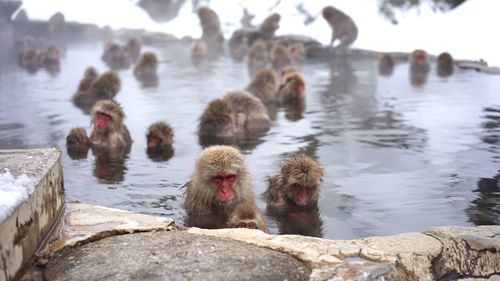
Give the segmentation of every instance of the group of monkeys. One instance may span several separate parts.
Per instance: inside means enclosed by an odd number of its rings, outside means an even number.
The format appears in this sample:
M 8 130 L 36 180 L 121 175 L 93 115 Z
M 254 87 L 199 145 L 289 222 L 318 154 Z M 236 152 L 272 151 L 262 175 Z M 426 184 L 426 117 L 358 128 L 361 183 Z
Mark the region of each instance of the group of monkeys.
M 242 137 L 254 137 L 269 130 L 271 126 L 268 105 L 284 106 L 304 101 L 305 81 L 296 66 L 306 59 L 306 48 L 302 42 L 283 42 L 275 38 L 274 33 L 279 27 L 280 15 L 272 14 L 256 29 L 241 29 L 234 32 L 227 45 L 231 56 L 238 61 L 246 58 L 249 69 L 253 76 L 252 81 L 242 90 L 229 91 L 222 97 L 209 102 L 200 117 L 198 127 L 198 134 L 201 140 L 209 137 L 211 145 L 204 149 L 197 158 L 192 178 L 185 186 L 185 206 L 187 213 L 187 225 L 211 228 L 230 227 L 245 227 L 268 231 L 262 215 L 255 205 L 255 197 L 243 156 L 237 148 L 223 144 L 232 143 Z M 117 74 L 112 70 L 99 75 L 95 68 L 89 66 L 86 70 L 73 99 L 75 104 L 91 115 L 92 131 L 89 137 L 83 127 L 73 128 L 67 137 L 68 153 L 86 153 L 90 149 L 129 150 L 132 143 L 131 135 L 123 122 L 125 115 L 121 106 L 113 99 L 120 90 L 121 82 Z M 301 154 L 282 162 L 280 174 L 267 178 L 267 189 L 264 195 L 268 203 L 267 211 L 278 215 L 296 208 L 316 209 L 324 169 L 308 156 Z M 111 69 L 128 68 L 136 62 L 133 72 L 137 79 L 147 85 L 156 85 L 158 81 L 157 69 L 159 61 L 154 53 L 146 52 L 141 55 L 141 41 L 133 37 L 124 46 L 114 43 L 106 44 L 101 58 Z M 216 13 L 208 7 L 200 7 L 198 12 L 203 32 L 201 39 L 193 42 L 190 55 L 195 63 L 218 55 L 226 48 L 219 19 Z M 338 48 L 345 49 L 357 39 L 357 29 L 351 17 L 330 6 L 323 9 L 323 16 L 333 29 L 331 44 L 339 40 Z M 148 152 L 172 151 L 173 130 L 166 122 L 156 122 L 146 130 Z M 429 59 L 426 51 L 416 50 L 410 56 L 410 72 L 418 76 L 429 72 Z M 438 73 L 452 73 L 454 61 L 448 53 L 438 56 Z M 386 54 L 379 58 L 379 69 L 381 74 L 390 74 L 394 65 L 393 58 Z

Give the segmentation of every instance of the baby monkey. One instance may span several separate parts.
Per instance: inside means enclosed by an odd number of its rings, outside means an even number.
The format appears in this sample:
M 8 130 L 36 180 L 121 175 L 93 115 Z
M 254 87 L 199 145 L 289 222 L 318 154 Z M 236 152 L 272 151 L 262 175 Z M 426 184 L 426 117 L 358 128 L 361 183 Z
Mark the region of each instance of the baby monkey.
M 264 232 L 268 232 L 268 229 L 263 217 L 263 216 L 256 206 L 252 203 L 248 202 L 239 203 L 231 213 L 228 220 L 228 228 L 241 228 L 258 229 Z

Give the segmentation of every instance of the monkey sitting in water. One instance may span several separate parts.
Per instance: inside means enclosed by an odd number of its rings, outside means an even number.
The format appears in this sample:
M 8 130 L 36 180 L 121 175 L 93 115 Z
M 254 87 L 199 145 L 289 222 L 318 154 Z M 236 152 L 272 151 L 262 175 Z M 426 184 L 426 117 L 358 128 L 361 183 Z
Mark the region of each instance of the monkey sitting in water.
M 91 113 L 91 117 L 93 129 L 90 138 L 91 146 L 112 147 L 124 147 L 129 146 L 133 143 L 127 128 L 123 123 L 125 116 L 123 110 L 119 104 L 112 100 L 102 100 L 97 102 L 92 108 Z
M 243 155 L 234 147 L 222 145 L 216 145 L 205 148 L 199 155 L 196 160 L 194 171 L 192 178 L 185 186 L 185 197 L 184 206 L 188 216 L 186 225 L 208 228 L 222 228 L 226 226 L 228 217 L 238 204 L 245 202 L 255 204 L 255 198 L 247 169 Z
M 378 61 L 378 66 L 379 74 L 382 75 L 387 76 L 392 74 L 394 67 L 394 61 L 390 55 L 386 54 L 381 54 Z
M 136 78 L 145 86 L 156 86 L 158 83 L 158 77 L 157 72 L 158 64 L 158 60 L 156 56 L 153 52 L 145 52 L 141 57 L 139 63 L 135 67 L 133 73 Z
M 127 42 L 123 48 L 123 51 L 128 54 L 130 58 L 133 63 L 137 62 L 140 56 L 142 45 L 140 38 L 132 37 Z
M 287 66 L 291 65 L 292 61 L 287 48 L 283 45 L 279 44 L 275 44 L 272 49 L 271 52 L 271 62 L 272 66 L 275 70 L 279 70 Z
M 248 59 L 247 64 L 251 74 L 255 74 L 258 71 L 266 67 L 269 61 L 269 57 L 267 49 L 265 43 L 261 41 L 256 41 L 250 48 L 248 54 Z
M 452 57 L 448 52 L 445 52 L 440 54 L 437 58 L 437 72 L 438 76 L 443 77 L 450 76 L 453 72 L 454 61 Z
M 202 28 L 202 36 L 201 40 L 206 43 L 208 51 L 212 55 L 218 55 L 224 51 L 224 38 L 221 29 L 220 21 L 217 13 L 213 10 L 207 7 L 200 7 L 197 12 Z
M 280 174 L 266 178 L 268 186 L 264 195 L 268 202 L 268 209 L 279 212 L 285 211 L 289 206 L 298 207 L 304 207 L 317 204 L 320 192 L 320 185 L 322 181 L 324 171 L 322 167 L 315 161 L 309 157 L 303 154 L 299 154 L 283 162 Z
M 278 89 L 278 82 L 275 74 L 272 69 L 264 69 L 257 72 L 254 76 L 250 84 L 246 88 L 247 91 L 251 93 L 258 98 L 265 104 L 274 103 L 276 100 L 276 96 Z
M 133 60 L 130 53 L 126 51 L 122 47 L 115 43 L 107 43 L 104 47 L 104 52 L 101 58 L 111 69 L 115 70 L 124 69 L 128 69 L 131 65 Z
M 412 52 L 409 59 L 410 63 L 410 81 L 412 85 L 416 86 L 420 86 L 426 83 L 428 74 L 430 67 L 428 53 L 423 50 L 417 49 Z
M 84 159 L 87 157 L 88 151 L 90 147 L 90 141 L 88 137 L 85 129 L 81 127 L 76 127 L 71 130 L 66 139 L 66 143 L 67 151 L 68 155 L 73 159 Z
M 84 77 L 80 82 L 78 89 L 72 99 L 75 105 L 82 109 L 84 112 L 88 113 L 97 100 L 113 99 L 121 88 L 121 80 L 115 72 L 109 71 L 97 77 L 97 71 L 92 67 L 88 67 L 85 72 Z
M 281 104 L 296 100 L 304 98 L 305 86 L 305 82 L 302 76 L 299 72 L 290 72 L 284 77 L 284 81 L 281 85 L 277 95 L 277 99 Z
M 268 232 L 267 226 L 261 213 L 255 205 L 249 202 L 242 202 L 236 206 L 229 216 L 227 226 L 230 228 L 241 228 L 258 229 L 264 232 Z
M 150 158 L 155 161 L 165 161 L 169 159 L 173 156 L 173 150 L 172 146 L 174 133 L 172 128 L 168 124 L 164 122 L 156 122 L 151 125 L 147 130 L 146 134 L 147 144 L 147 153 Z
M 342 49 L 346 49 L 357 39 L 358 31 L 356 24 L 354 22 L 348 15 L 332 6 L 327 6 L 322 10 L 322 14 L 324 18 L 330 26 L 332 30 L 332 35 L 330 45 L 334 46 L 333 45 L 337 38 L 340 42 L 338 47 Z

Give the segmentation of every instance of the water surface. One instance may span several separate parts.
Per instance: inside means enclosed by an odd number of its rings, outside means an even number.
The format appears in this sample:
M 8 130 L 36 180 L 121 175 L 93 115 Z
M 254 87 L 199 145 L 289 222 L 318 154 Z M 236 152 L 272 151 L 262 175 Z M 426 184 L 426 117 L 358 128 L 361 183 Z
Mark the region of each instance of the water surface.
M 500 77 L 461 70 L 446 78 L 438 77 L 433 67 L 424 85 L 416 86 L 410 83 L 407 64 L 397 65 L 391 77 L 378 76 L 375 61 L 336 59 L 330 63 L 310 63 L 301 67 L 307 83 L 305 109 L 302 116 L 279 109 L 270 131 L 261 139 L 242 145 L 257 195 L 265 190 L 265 176 L 277 173 L 282 160 L 298 152 L 304 152 L 316 158 L 325 168 L 326 174 L 322 187 L 318 213 L 292 217 L 313 224 L 317 235 L 339 239 L 425 230 L 432 226 L 453 225 L 500 224 Z M 126 159 L 104 167 L 90 151 L 86 159 L 73 160 L 66 153 L 65 138 L 71 127 L 84 126 L 90 132 L 90 118 L 72 104 L 71 99 L 86 66 L 94 65 L 101 73 L 108 68 L 99 60 L 101 45 L 69 46 L 62 61 L 60 73 L 54 75 L 42 70 L 32 74 L 5 60 L 0 65 L 0 148 L 32 148 L 56 146 L 63 151 L 64 176 L 67 200 L 74 200 L 137 212 L 171 217 L 183 225 L 185 213 L 182 207 L 183 193 L 180 187 L 189 179 L 194 167 L 194 159 L 201 150 L 196 133 L 197 120 L 208 101 L 223 95 L 226 90 L 246 87 L 250 79 L 245 64 L 222 58 L 205 66 L 193 66 L 188 59 L 187 50 L 156 50 L 163 59 L 159 69 L 160 83 L 157 88 L 143 88 L 134 78 L 131 70 L 118 71 L 122 81 L 122 89 L 116 99 L 122 104 L 127 115 L 126 123 L 134 140 L 131 151 Z M 154 162 L 146 154 L 145 130 L 152 122 L 166 120 L 175 130 L 174 155 L 168 161 Z M 271 232 L 278 233 L 279 222 L 267 217 Z M 265 203 L 259 196 L 258 207 L 264 211 Z

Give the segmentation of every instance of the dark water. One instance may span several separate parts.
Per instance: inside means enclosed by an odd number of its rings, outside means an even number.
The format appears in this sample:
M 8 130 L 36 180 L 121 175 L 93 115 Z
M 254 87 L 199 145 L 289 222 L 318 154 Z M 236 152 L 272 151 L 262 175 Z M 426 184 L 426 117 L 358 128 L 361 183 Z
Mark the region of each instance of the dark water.
M 305 152 L 315 157 L 326 169 L 319 205 L 320 217 L 299 214 L 292 218 L 312 223 L 327 238 L 353 238 L 371 235 L 383 235 L 411 231 L 423 231 L 433 226 L 452 225 L 500 224 L 500 78 L 469 71 L 456 70 L 452 77 L 438 78 L 433 67 L 425 84 L 418 87 L 410 85 L 407 64 L 398 65 L 391 77 L 379 77 L 374 60 L 336 60 L 332 64 L 313 63 L 300 67 L 308 84 L 305 111 L 302 119 L 292 118 L 283 109 L 279 110 L 271 130 L 258 141 L 245 145 L 244 151 L 257 195 L 264 191 L 264 176 L 277 173 L 281 161 L 298 152 Z M 86 66 L 94 65 L 101 72 L 107 69 L 100 59 L 100 45 L 69 47 L 61 64 L 62 73 L 52 75 L 43 70 L 30 74 L 11 63 L 2 62 L 0 73 L 0 148 L 30 148 L 56 146 L 63 151 L 67 199 L 80 201 L 143 213 L 172 217 L 182 225 L 185 213 L 181 206 L 183 200 L 181 186 L 188 180 L 194 166 L 194 159 L 201 150 L 196 133 L 197 120 L 207 102 L 222 95 L 229 89 L 243 88 L 250 80 L 245 64 L 222 58 L 206 67 L 194 67 L 189 62 L 186 50 L 174 52 L 164 50 L 159 52 L 163 61 L 159 69 L 160 85 L 156 88 L 143 89 L 129 70 L 119 71 L 123 87 L 117 98 L 127 114 L 126 123 L 134 140 L 131 152 L 126 160 L 105 168 L 91 153 L 84 160 L 73 160 L 66 153 L 65 138 L 71 127 L 84 126 L 90 131 L 90 119 L 70 101 Z M 166 120 L 175 130 L 174 156 L 166 162 L 154 162 L 146 156 L 145 130 L 152 122 Z M 268 217 L 271 232 L 278 233 L 278 223 Z M 259 198 L 258 207 L 264 211 L 266 202 Z

